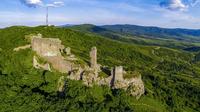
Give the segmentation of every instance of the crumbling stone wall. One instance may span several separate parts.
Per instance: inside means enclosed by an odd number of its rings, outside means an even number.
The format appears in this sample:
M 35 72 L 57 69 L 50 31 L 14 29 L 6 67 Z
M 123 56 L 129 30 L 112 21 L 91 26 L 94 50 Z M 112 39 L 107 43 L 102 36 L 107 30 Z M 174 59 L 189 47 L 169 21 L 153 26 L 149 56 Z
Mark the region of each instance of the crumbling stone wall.
M 43 57 L 50 56 L 50 57 L 53 56 L 61 56 L 61 52 L 63 51 L 64 47 L 61 43 L 61 40 L 52 38 L 33 38 L 31 44 L 32 50 L 36 52 L 39 55 Z
M 69 73 L 72 69 L 72 63 L 69 61 L 64 60 L 63 57 L 59 56 L 54 56 L 52 57 L 46 57 L 47 60 L 51 65 L 54 69 L 62 73 Z
M 61 43 L 61 40 L 53 38 L 42 38 L 40 34 L 39 37 L 37 36 L 32 37 L 32 41 L 31 44 L 32 50 L 36 52 L 37 54 L 38 55 L 42 57 L 43 58 L 49 62 L 54 69 L 62 73 L 67 73 L 72 70 L 72 63 L 68 61 L 66 61 L 62 55 L 62 51 L 63 52 L 65 48 L 64 47 Z M 68 52 L 69 54 L 69 51 Z

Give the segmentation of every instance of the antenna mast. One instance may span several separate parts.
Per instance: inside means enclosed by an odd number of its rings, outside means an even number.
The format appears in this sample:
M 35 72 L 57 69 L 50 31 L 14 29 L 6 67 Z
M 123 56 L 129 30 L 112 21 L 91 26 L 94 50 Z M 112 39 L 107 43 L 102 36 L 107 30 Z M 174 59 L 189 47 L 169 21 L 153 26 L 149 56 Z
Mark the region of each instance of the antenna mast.
M 49 7 L 47 5 L 46 10 L 46 23 L 47 27 L 49 24 L 48 21 L 49 23 L 48 19 L 49 13 L 48 14 Z

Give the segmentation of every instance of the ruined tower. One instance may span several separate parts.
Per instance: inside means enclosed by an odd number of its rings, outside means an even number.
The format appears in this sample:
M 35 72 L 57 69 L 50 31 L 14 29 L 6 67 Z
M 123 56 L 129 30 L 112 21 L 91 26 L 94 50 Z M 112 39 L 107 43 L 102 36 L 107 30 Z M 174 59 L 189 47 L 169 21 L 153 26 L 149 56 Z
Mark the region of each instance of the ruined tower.
M 97 48 L 95 47 L 93 47 L 90 52 L 90 59 L 91 57 L 90 64 L 91 69 L 92 68 L 96 68 L 97 66 Z
M 116 66 L 114 70 L 114 74 L 115 80 L 123 80 L 123 67 L 121 66 Z
M 113 68 L 111 68 L 111 77 L 110 86 L 113 88 L 118 88 L 119 84 L 120 85 L 119 81 L 120 82 L 124 80 L 123 75 L 123 67 L 121 66 L 117 66 Z

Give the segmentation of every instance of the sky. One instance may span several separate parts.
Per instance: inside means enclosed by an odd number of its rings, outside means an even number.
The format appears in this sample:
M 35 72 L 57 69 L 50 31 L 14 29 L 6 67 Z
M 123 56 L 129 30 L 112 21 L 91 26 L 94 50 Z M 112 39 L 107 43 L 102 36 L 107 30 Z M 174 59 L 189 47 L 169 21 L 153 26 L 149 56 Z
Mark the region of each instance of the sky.
M 169 28 L 179 28 L 200 29 L 200 0 L 0 0 L 0 28 L 17 25 L 25 25 L 30 26 L 45 25 L 46 7 L 49 7 L 49 24 L 55 25 L 76 24 L 90 24 L 101 25 L 124 24 L 129 24 L 147 26 L 155 26 Z

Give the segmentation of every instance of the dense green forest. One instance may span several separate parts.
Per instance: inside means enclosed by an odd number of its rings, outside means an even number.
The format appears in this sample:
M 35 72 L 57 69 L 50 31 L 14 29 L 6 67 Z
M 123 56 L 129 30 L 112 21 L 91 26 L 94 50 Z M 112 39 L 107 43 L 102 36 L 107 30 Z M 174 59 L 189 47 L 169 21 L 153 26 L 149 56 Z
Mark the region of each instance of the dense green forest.
M 15 111 L 18 112 L 38 112 L 42 111 L 55 112 L 66 112 L 64 111 L 79 112 L 85 111 L 94 112 L 126 112 L 175 112 L 200 112 L 200 57 L 198 52 L 191 52 L 185 51 L 176 47 L 173 49 L 161 43 L 158 45 L 152 45 L 136 43 L 131 43 L 111 38 L 107 38 L 106 35 L 99 35 L 96 33 L 81 32 L 74 29 L 59 28 L 54 26 L 48 27 L 43 26 L 35 27 L 30 27 L 16 26 L 3 29 L 0 30 L 0 111 L 5 112 Z M 112 90 L 108 87 L 102 86 L 87 87 L 83 85 L 81 81 L 77 81 L 67 80 L 65 94 L 61 96 L 57 92 L 57 82 L 60 76 L 65 75 L 60 73 L 34 69 L 32 65 L 33 52 L 29 49 L 23 50 L 14 53 L 13 49 L 19 46 L 28 44 L 24 35 L 36 34 L 40 33 L 47 38 L 60 38 L 63 45 L 71 47 L 73 53 L 83 60 L 87 62 L 89 61 L 89 52 L 91 47 L 96 46 L 98 50 L 98 63 L 111 67 L 115 65 L 120 65 L 124 66 L 126 70 L 137 71 L 141 73 L 145 86 L 145 94 L 138 100 L 124 92 L 123 90 Z

